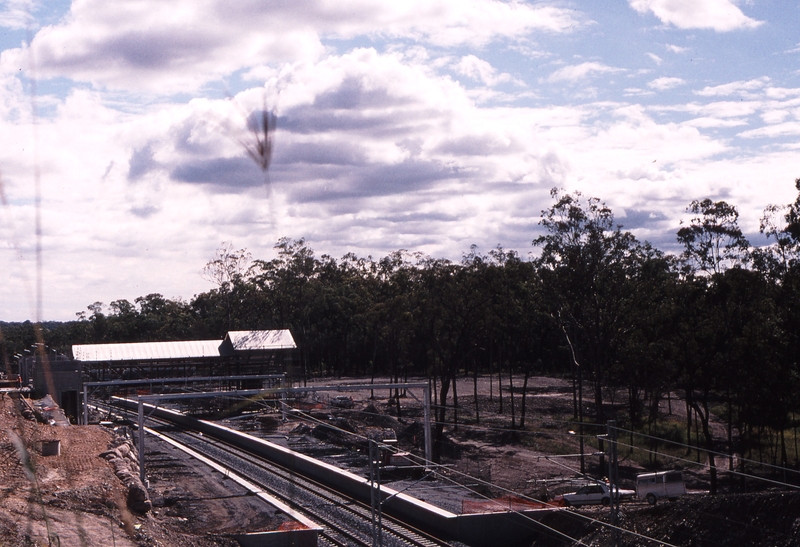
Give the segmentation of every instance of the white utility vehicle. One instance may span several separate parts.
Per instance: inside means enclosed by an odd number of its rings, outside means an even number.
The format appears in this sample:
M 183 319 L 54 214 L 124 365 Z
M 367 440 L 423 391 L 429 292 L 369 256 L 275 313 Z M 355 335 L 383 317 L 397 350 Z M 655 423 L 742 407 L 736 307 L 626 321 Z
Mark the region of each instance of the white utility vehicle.
M 645 500 L 652 505 L 655 505 L 659 499 L 665 499 L 674 500 L 686 494 L 686 490 L 681 471 L 665 471 L 662 472 L 639 474 L 636 479 L 636 492 L 639 499 Z
M 565 506 L 598 505 L 610 506 L 611 502 L 611 488 L 608 483 L 602 482 L 597 482 L 585 486 L 573 493 L 564 494 L 561 497 Z M 636 493 L 632 490 L 621 489 L 614 487 L 614 499 L 625 500 L 632 498 Z

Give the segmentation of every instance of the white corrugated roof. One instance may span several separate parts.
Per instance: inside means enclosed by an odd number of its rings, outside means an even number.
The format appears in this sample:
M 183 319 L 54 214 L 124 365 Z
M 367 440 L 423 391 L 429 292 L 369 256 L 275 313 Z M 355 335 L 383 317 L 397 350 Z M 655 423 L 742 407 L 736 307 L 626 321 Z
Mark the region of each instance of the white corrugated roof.
M 226 338 L 231 341 L 234 351 L 289 349 L 295 349 L 296 345 L 289 330 L 268 330 L 266 331 L 232 331 L 228 333 Z
M 219 357 L 220 340 L 203 340 L 201 341 L 184 341 L 160 342 L 72 345 L 73 356 L 75 360 L 90 362 L 109 361 L 136 360 L 181 359 L 207 357 Z

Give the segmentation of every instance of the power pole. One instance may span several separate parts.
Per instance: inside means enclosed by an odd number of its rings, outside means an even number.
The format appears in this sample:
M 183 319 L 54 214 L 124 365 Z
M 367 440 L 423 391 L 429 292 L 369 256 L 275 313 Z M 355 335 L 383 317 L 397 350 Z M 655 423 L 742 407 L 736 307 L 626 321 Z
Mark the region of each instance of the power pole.
M 369 446 L 370 480 L 371 490 L 371 499 L 373 547 L 383 547 L 382 534 L 382 504 L 380 486 L 380 449 L 377 442 L 373 439 L 369 439 Z
M 619 526 L 619 503 L 620 505 L 618 461 L 616 420 L 609 420 L 607 423 L 607 435 L 609 442 L 610 457 L 609 464 L 609 479 L 611 490 L 611 511 L 612 537 L 613 545 L 618 546 L 620 541 Z

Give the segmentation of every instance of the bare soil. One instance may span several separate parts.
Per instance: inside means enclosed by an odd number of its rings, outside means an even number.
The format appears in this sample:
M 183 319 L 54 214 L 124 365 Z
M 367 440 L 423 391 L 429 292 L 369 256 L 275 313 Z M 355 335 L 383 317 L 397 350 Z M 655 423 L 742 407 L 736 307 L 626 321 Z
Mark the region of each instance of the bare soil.
M 230 481 L 221 481 L 203 465 L 148 437 L 146 453 L 153 511 L 136 515 L 125 508 L 125 491 L 108 463 L 98 456 L 107 449 L 113 434 L 100 426 L 57 427 L 23 419 L 8 396 L 0 398 L 0 546 L 99 545 L 157 547 L 204 547 L 237 545 L 229 535 L 241 532 L 274 529 L 282 520 Z M 501 414 L 497 379 L 480 378 L 476 413 L 472 378 L 458 380 L 459 407 L 449 407 L 442 464 L 436 479 L 417 481 L 408 475 L 384 476 L 393 486 L 457 513 L 486 501 L 516 494 L 544 501 L 579 484 L 579 441 L 573 417 L 571 386 L 567 380 L 541 377 L 528 380 L 525 429 L 511 429 L 511 395 L 504 384 Z M 641 535 L 620 534 L 619 546 L 648 545 L 643 535 L 680 547 L 703 545 L 786 547 L 800 545 L 800 494 L 795 490 L 769 490 L 708 496 L 708 466 L 696 465 L 697 452 L 687 451 L 671 467 L 682 469 L 692 493 L 678 501 L 652 507 L 640 501 L 621 505 L 621 527 Z M 393 429 L 399 440 L 399 448 L 420 454 L 423 448 L 421 403 L 412 396 L 400 397 L 401 412 L 385 393 L 353 392 L 354 409 L 334 408 L 328 402 L 338 393 L 310 394 L 303 408 L 312 420 L 293 418 L 283 424 L 279 415 L 262 412 L 225 421 L 231 425 L 360 473 L 367 474 L 366 437 Z M 544 521 L 555 530 L 536 541 L 536 546 L 612 545 L 616 540 L 602 523 L 610 520 L 608 509 L 592 507 L 556 513 Z M 650 462 L 624 450 L 620 443 L 622 487 L 633 487 L 633 478 Z M 683 423 L 686 418 L 684 402 L 674 398 L 670 406 L 665 400 L 659 408 L 665 419 Z M 584 453 L 596 452 L 596 435 L 606 430 L 586 425 Z M 61 440 L 61 456 L 41 456 L 41 440 Z M 597 455 L 586 457 L 587 472 L 598 478 L 607 474 Z M 522 397 L 517 387 L 513 398 L 515 421 L 519 427 Z M 326 379 L 315 382 L 319 385 L 352 384 L 358 380 Z M 716 422 L 714 432 L 723 440 L 727 432 Z M 737 484 L 722 482 L 727 491 L 734 491 Z
M 108 449 L 114 433 L 102 426 L 56 426 L 25 419 L 20 414 L 16 404 L 8 395 L 0 397 L 0 546 L 35 546 L 194 547 L 237 546 L 230 534 L 274 529 L 283 519 L 232 481 L 220 481 L 206 467 L 157 441 L 148 439 L 147 457 L 150 463 L 150 495 L 155 508 L 147 514 L 135 514 L 127 509 L 125 489 L 111 466 L 100 454 Z M 61 455 L 42 456 L 42 440 L 61 440 Z
M 573 402 L 570 382 L 564 379 L 541 377 L 528 379 L 525 431 L 511 430 L 510 391 L 504 378 L 502 393 L 504 410 L 501 414 L 497 380 L 479 379 L 476 414 L 473 379 L 465 378 L 458 381 L 459 407 L 448 411 L 449 425 L 445 427 L 446 446 L 437 480 L 416 482 L 402 476 L 393 486 L 457 513 L 491 499 L 506 499 L 511 493 L 545 501 L 580 485 L 578 428 L 573 420 Z M 664 446 L 652 446 L 661 456 L 641 457 L 642 447 L 632 450 L 625 448 L 630 439 L 620 437 L 620 472 L 622 488 L 634 488 L 635 474 L 652 469 L 682 469 L 690 494 L 677 501 L 650 506 L 645 502 L 635 501 L 621 505 L 619 526 L 633 533 L 620 533 L 618 539 L 604 523 L 610 522 L 610 511 L 602 506 L 573 509 L 549 516 L 545 523 L 554 529 L 535 542 L 536 546 L 590 545 L 598 547 L 610 545 L 670 545 L 689 547 L 704 545 L 783 547 L 800 545 L 800 490 L 724 474 L 729 460 L 719 457 L 720 495 L 709 496 L 709 468 L 702 453 L 680 447 L 671 451 L 672 458 L 663 456 Z M 396 404 L 384 393 L 354 395 L 355 409 L 327 408 L 316 417 L 347 421 L 355 433 L 368 434 L 363 414 L 365 407 L 395 418 L 400 450 L 422 451 L 419 436 L 411 441 L 401 433 L 420 422 L 419 402 L 411 397 L 401 398 L 401 414 L 397 417 Z M 686 404 L 673 393 L 670 400 L 662 401 L 659 408 L 662 420 L 682 428 L 686 421 Z M 351 470 L 367 474 L 363 459 L 325 456 L 319 445 L 312 445 L 318 456 L 350 466 Z M 595 435 L 605 433 L 607 428 L 585 425 L 585 455 L 598 452 Z M 596 454 L 585 458 L 587 473 L 599 479 L 608 473 Z M 521 409 L 521 378 L 515 379 L 514 409 L 518 428 Z M 712 430 L 723 446 L 727 431 L 720 420 L 713 420 Z M 339 438 L 340 447 L 358 448 L 358 443 L 344 435 Z M 288 424 L 277 428 L 290 439 L 297 427 Z M 351 380 L 328 379 L 318 384 L 355 383 Z M 609 412 L 614 410 L 614 394 L 609 394 Z M 328 435 L 323 442 L 335 441 L 337 437 Z M 585 413 L 589 420 L 591 408 L 586 404 Z M 466 488 L 454 488 L 456 482 Z M 659 543 L 645 539 L 654 537 Z

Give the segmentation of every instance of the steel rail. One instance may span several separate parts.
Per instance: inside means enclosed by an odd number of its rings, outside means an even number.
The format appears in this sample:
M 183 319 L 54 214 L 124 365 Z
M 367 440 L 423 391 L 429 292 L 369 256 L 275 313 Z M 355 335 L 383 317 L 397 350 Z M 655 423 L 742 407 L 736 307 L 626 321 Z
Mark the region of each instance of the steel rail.
M 372 518 L 370 506 L 338 492 L 330 487 L 299 475 L 277 464 L 222 441 L 194 433 L 163 419 L 150 416 L 149 420 L 163 425 L 144 429 L 149 432 L 152 428 L 160 436 L 170 438 L 170 443 L 183 445 L 239 475 L 274 497 L 321 525 L 319 535 L 320 545 L 366 547 L 374 546 L 371 524 Z M 383 517 L 384 547 L 452 547 L 451 543 L 444 541 L 384 513 Z M 269 484 L 255 476 L 258 472 L 278 478 L 280 487 Z M 129 416 L 133 413 L 128 409 L 113 407 L 117 411 Z
M 219 440 L 182 430 L 178 431 L 159 431 L 159 433 L 185 445 L 223 466 L 234 469 L 268 493 L 322 525 L 321 537 L 335 545 L 360 545 L 371 547 L 373 543 L 371 524 L 371 508 L 364 504 L 315 481 L 297 475 L 288 469 Z M 451 545 L 387 515 L 383 515 L 383 529 L 386 546 L 431 547 L 447 547 Z M 281 487 L 270 484 L 258 478 L 253 470 L 242 472 L 249 466 L 281 480 Z M 343 526 L 342 522 L 361 522 L 361 526 Z M 361 528 L 360 533 L 349 528 Z

